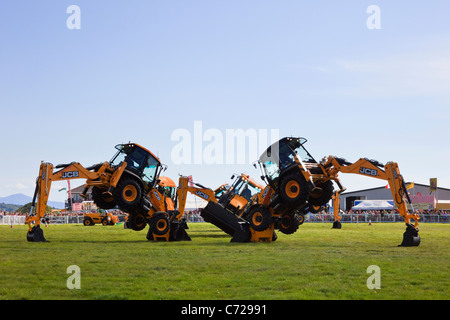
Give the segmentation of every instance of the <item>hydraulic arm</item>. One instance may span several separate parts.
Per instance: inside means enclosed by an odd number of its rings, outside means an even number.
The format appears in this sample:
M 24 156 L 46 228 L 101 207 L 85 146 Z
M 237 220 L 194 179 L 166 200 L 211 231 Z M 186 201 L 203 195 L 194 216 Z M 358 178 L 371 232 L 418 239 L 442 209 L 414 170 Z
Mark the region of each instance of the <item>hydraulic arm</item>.
M 345 189 L 340 184 L 338 177 L 338 172 L 358 174 L 387 181 L 389 185 L 393 198 L 395 204 L 400 214 L 404 219 L 407 228 L 404 235 L 402 246 L 417 246 L 420 242 L 420 238 L 418 234 L 418 224 L 419 218 L 418 214 L 408 212 L 407 202 L 411 203 L 406 187 L 405 182 L 401 174 L 397 163 L 393 162 L 389 162 L 385 165 L 373 160 L 362 158 L 354 163 L 347 162 L 345 159 L 329 156 L 320 163 L 327 178 L 334 180 L 342 189 L 334 193 L 333 197 L 334 201 L 334 212 L 335 220 L 334 227 L 340 227 L 339 204 L 340 203 L 339 196 Z M 411 223 L 414 219 L 414 225 Z
M 106 165 L 96 172 L 92 172 L 85 168 L 79 163 L 73 163 L 65 165 L 60 165 L 55 168 L 63 168 L 55 173 L 54 170 L 54 166 L 50 163 L 41 162 L 39 174 L 36 180 L 36 186 L 33 198 L 30 212 L 26 219 L 25 223 L 29 225 L 29 230 L 27 234 L 27 240 L 37 242 L 46 241 L 43 235 L 43 231 L 40 227 L 41 219 L 45 216 L 47 203 L 50 193 L 52 182 L 55 181 L 77 179 L 83 178 L 89 180 L 87 181 L 97 180 L 97 184 L 103 184 L 102 180 L 103 176 L 106 176 L 103 169 Z

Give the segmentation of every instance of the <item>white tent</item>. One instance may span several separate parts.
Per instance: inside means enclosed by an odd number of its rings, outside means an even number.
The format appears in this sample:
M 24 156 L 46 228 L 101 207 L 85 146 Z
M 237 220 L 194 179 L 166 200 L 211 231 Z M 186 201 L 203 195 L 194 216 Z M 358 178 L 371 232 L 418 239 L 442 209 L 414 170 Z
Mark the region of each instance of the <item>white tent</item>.
M 393 201 L 383 200 L 357 200 L 352 208 L 352 210 L 392 210 L 393 208 Z

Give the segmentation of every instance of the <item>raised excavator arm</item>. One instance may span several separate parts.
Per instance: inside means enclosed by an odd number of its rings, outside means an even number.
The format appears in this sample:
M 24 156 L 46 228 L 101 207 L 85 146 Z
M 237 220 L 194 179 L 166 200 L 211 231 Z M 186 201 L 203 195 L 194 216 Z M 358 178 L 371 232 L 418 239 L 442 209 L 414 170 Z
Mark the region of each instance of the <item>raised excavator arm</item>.
M 408 214 L 407 202 L 411 203 L 406 187 L 405 182 L 401 174 L 397 163 L 393 162 L 389 162 L 384 165 L 375 160 L 370 160 L 363 157 L 354 163 L 347 162 L 345 159 L 330 156 L 321 160 L 321 165 L 326 176 L 337 183 L 340 189 L 334 193 L 333 197 L 334 201 L 334 212 L 335 220 L 334 227 L 340 226 L 341 217 L 339 214 L 340 194 L 345 190 L 340 183 L 338 176 L 338 172 L 356 174 L 384 180 L 388 182 L 394 201 L 400 214 L 404 219 L 407 228 L 401 246 L 418 246 L 420 242 L 420 238 L 418 234 L 418 225 L 419 217 L 417 213 Z M 414 219 L 414 225 L 410 222 Z
M 50 193 L 51 186 L 53 181 L 69 180 L 74 179 L 86 179 L 89 181 L 97 180 L 98 185 L 104 183 L 104 177 L 109 176 L 105 171 L 108 167 L 107 163 L 101 166 L 100 170 L 93 172 L 83 166 L 79 163 L 74 163 L 56 166 L 57 169 L 63 168 L 55 173 L 54 170 L 54 166 L 50 163 L 42 162 L 40 166 L 39 174 L 36 180 L 36 186 L 33 198 L 30 212 L 26 219 L 25 223 L 29 225 L 29 230 L 27 234 L 27 240 L 37 242 L 46 241 L 44 237 L 42 229 L 40 227 L 41 219 L 45 217 L 47 203 Z M 34 214 L 34 209 L 36 209 Z

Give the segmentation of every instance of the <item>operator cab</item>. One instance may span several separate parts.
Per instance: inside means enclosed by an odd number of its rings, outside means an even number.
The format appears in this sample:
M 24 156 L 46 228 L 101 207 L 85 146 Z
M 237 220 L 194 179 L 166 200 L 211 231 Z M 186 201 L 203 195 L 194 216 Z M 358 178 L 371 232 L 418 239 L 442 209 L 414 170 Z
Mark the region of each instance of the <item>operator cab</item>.
M 149 186 L 153 186 L 163 168 L 163 166 L 158 158 L 148 150 L 137 144 L 131 143 L 121 144 L 114 146 L 118 150 L 110 162 L 111 167 L 116 167 L 121 165 L 124 160 L 127 164 L 126 171 L 138 176 Z
M 292 137 L 285 137 L 267 148 L 260 158 L 259 163 L 263 172 L 262 178 L 266 178 L 266 181 L 273 187 L 278 184 L 279 177 L 281 172 L 288 170 L 292 167 L 301 164 L 304 168 L 304 164 L 317 164 L 316 160 L 311 155 L 305 148 L 304 145 L 307 141 L 307 139 L 300 137 L 296 138 Z
M 249 203 L 252 197 L 256 195 L 262 191 L 263 187 L 247 175 L 241 174 L 236 178 L 231 187 L 230 187 L 220 196 L 219 202 L 226 208 L 230 210 L 235 213 L 237 213 Z M 235 176 L 234 174 L 231 178 L 233 179 Z

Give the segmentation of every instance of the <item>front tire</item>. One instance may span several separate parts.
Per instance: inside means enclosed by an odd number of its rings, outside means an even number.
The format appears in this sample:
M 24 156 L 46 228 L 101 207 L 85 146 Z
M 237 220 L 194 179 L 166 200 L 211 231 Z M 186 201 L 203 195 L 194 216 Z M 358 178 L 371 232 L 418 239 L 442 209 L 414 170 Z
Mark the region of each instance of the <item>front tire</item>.
M 156 212 L 151 219 L 150 223 L 150 227 L 153 233 L 160 236 L 165 235 L 170 229 L 170 222 L 168 216 L 168 214 L 164 212 Z
M 127 222 L 127 227 L 128 227 L 135 231 L 139 231 L 143 230 L 146 226 L 147 222 L 147 219 L 141 214 L 129 214 Z
M 94 202 L 98 208 L 107 210 L 110 209 L 114 208 L 117 204 L 116 203 L 112 197 L 108 198 L 104 197 L 103 194 L 104 190 L 102 190 L 97 187 L 93 187 L 92 190 L 92 197 Z
M 272 217 L 270 211 L 266 208 L 262 206 L 255 206 L 255 207 L 251 209 L 248 215 L 248 221 L 252 229 L 256 231 L 263 231 L 270 227 L 270 226 L 272 222 Z

